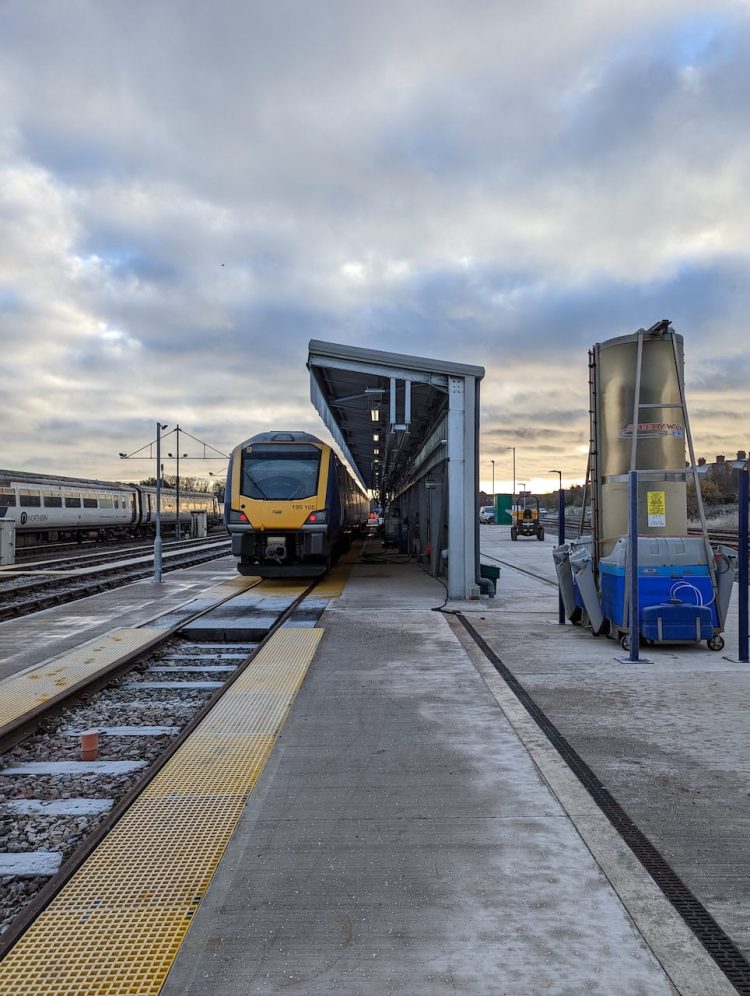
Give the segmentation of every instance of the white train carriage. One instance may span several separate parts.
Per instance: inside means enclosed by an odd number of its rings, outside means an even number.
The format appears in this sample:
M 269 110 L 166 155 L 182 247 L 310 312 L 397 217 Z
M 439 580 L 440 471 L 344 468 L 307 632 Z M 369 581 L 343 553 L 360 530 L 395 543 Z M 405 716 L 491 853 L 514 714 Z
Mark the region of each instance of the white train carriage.
M 145 536 L 154 534 L 156 514 L 156 488 L 138 485 L 0 470 L 0 519 L 11 520 L 15 522 L 17 547 L 82 538 L 106 539 L 124 535 Z M 218 504 L 215 496 L 207 493 L 183 492 L 180 496 L 179 516 L 181 525 L 190 526 L 192 511 L 206 511 L 209 526 L 218 521 Z M 166 529 L 173 528 L 177 517 L 177 495 L 173 489 L 161 489 L 161 520 Z
M 138 494 L 134 486 L 94 480 L 82 480 L 51 476 L 42 476 L 0 470 L 0 518 L 13 520 L 16 525 L 17 545 L 22 546 L 42 542 L 55 542 L 88 531 L 96 533 L 112 533 L 137 524 L 139 515 Z
M 206 512 L 208 526 L 217 524 L 219 520 L 219 508 L 216 496 L 210 493 L 181 491 L 179 495 L 179 517 L 181 526 L 191 526 L 191 512 L 198 511 Z M 134 485 L 139 494 L 140 516 L 139 523 L 144 526 L 153 526 L 156 518 L 156 486 Z M 163 526 L 174 526 L 177 516 L 177 495 L 174 490 L 162 488 L 160 500 L 160 519 Z

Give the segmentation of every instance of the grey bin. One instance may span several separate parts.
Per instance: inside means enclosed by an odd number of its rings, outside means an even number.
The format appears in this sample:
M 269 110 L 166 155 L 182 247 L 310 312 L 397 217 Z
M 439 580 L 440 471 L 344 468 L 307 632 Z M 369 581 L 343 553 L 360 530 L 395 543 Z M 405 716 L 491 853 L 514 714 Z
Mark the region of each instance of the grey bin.
M 497 588 L 497 583 L 500 573 L 500 568 L 499 566 L 480 563 L 480 577 L 490 580 L 493 586 L 493 592 L 496 592 Z
M 558 581 L 559 590 L 562 598 L 566 617 L 570 620 L 574 620 L 580 614 L 577 610 L 572 572 L 570 565 L 570 543 L 565 543 L 554 547 L 553 552 L 553 558 Z
M 585 537 L 571 543 L 571 550 L 569 558 L 570 565 L 575 584 L 578 588 L 593 634 L 601 632 L 604 622 L 599 593 L 596 584 L 593 567 L 591 537 Z

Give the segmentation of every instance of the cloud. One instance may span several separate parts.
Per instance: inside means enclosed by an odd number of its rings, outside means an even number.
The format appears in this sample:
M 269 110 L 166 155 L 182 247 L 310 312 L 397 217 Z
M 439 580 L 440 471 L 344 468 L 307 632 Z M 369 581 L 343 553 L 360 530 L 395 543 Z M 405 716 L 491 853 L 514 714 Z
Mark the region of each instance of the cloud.
M 306 344 L 313 337 L 483 364 L 484 448 L 519 443 L 532 471 L 544 474 L 552 453 L 578 467 L 588 438 L 587 351 L 593 343 L 670 317 L 685 336 L 688 400 L 695 399 L 694 434 L 720 451 L 739 447 L 737 419 L 717 416 L 716 396 L 746 387 L 750 352 L 745 344 L 748 281 L 748 136 L 745 120 L 750 80 L 750 25 L 746 6 L 727 0 L 709 6 L 697 0 L 636 0 L 620 7 L 584 0 L 564 10 L 550 0 L 533 5 L 435 0 L 361 6 L 340 0 L 320 5 L 226 1 L 210 7 L 192 0 L 111 4 L 38 2 L 0 6 L 0 325 L 4 361 L 0 379 L 7 419 L 5 463 L 42 470 L 51 458 L 46 434 L 53 438 L 56 469 L 105 477 L 123 472 L 114 454 L 140 444 L 158 418 L 181 424 L 222 448 L 267 427 L 297 427 L 325 434 L 308 400 Z

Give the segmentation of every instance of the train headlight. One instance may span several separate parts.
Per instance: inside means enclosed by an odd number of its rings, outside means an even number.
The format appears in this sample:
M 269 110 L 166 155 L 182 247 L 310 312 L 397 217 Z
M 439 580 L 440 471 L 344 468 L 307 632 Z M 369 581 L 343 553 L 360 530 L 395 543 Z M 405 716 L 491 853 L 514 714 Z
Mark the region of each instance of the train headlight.
M 308 517 L 305 522 L 306 525 L 322 525 L 327 523 L 327 510 L 323 510 L 312 512 Z
M 250 525 L 249 520 L 244 511 L 233 509 L 231 509 L 229 515 L 229 522 L 247 525 Z

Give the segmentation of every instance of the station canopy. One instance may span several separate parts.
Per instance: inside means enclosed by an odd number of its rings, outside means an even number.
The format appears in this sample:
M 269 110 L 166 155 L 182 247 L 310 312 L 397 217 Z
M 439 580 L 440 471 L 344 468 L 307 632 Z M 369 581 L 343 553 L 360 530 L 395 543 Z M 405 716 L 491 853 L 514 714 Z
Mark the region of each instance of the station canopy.
M 445 459 L 447 455 L 447 426 L 442 423 L 448 414 L 450 378 L 478 380 L 485 374 L 482 367 L 315 340 L 310 340 L 308 366 L 311 376 L 311 400 L 363 487 L 393 494 L 409 484 L 409 478 L 422 467 L 420 455 L 435 434 L 431 450 L 435 456 Z

